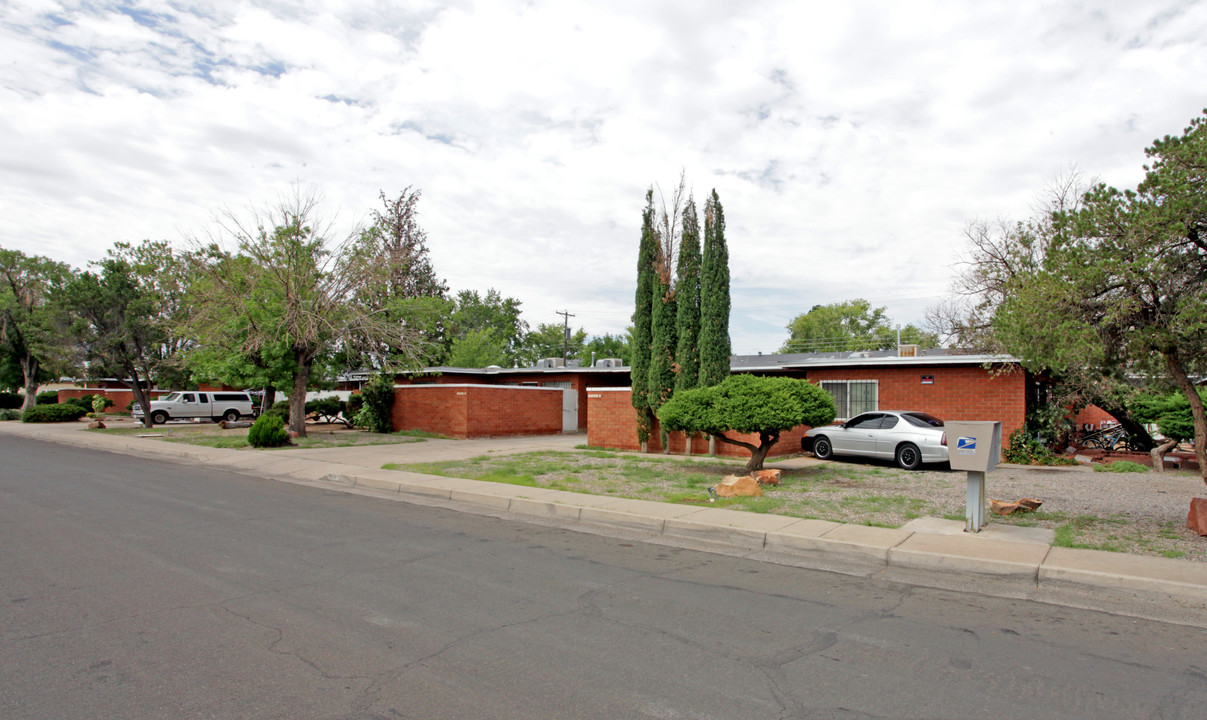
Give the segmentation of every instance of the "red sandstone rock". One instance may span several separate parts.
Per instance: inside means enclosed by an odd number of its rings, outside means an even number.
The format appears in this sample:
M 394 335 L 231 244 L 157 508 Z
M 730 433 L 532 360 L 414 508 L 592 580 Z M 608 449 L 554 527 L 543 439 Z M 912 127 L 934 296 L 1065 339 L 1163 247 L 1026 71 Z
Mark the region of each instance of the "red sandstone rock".
M 781 469 L 763 469 L 754 471 L 754 476 L 758 484 L 763 485 L 778 485 Z
M 1207 536 L 1207 498 L 1200 498 L 1196 497 L 1191 499 L 1190 510 L 1188 514 L 1187 527 L 1194 531 L 1201 536 Z
M 716 486 L 715 491 L 718 497 L 753 496 L 762 496 L 762 491 L 754 477 L 750 476 L 726 476 L 721 483 Z

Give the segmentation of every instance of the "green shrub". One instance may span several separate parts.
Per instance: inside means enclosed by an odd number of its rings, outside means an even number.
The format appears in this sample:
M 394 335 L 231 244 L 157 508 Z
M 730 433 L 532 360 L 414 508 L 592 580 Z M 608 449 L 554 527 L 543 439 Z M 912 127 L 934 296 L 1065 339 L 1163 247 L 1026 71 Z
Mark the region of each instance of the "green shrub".
M 277 415 L 266 413 L 256 420 L 248 431 L 247 442 L 253 447 L 276 447 L 288 444 L 289 438 L 284 426 L 284 420 Z
M 263 416 L 273 416 L 282 420 L 283 424 L 287 424 L 289 419 L 289 400 L 275 401 L 268 410 L 263 413 Z
M 344 412 L 345 418 L 352 419 L 356 418 L 363 408 L 363 396 L 358 393 L 353 393 L 345 403 Z
M 1004 461 L 1008 463 L 1028 465 L 1074 465 L 1078 464 L 1076 460 L 1056 455 L 1047 447 L 1038 442 L 1031 434 L 1019 428 L 1010 434 L 1007 445 L 1002 454 Z
M 94 404 L 99 399 L 103 404 L 102 410 L 113 405 L 115 404 L 112 400 L 103 395 L 90 394 L 86 394 L 77 398 L 69 398 L 65 403 L 76 405 L 86 409 L 87 412 L 100 412 L 101 410 L 97 410 Z
M 53 404 L 58 404 L 58 391 L 46 391 L 37 394 L 35 398 L 35 403 L 38 405 Z
M 18 409 L 24 404 L 24 395 L 19 393 L 4 392 L 0 392 L 0 409 Z
M 308 415 L 312 413 L 329 422 L 334 422 L 339 413 L 344 409 L 345 405 L 338 397 L 327 397 L 306 402 L 305 406 L 305 410 Z
M 391 409 L 394 401 L 394 384 L 391 376 L 384 374 L 379 374 L 370 379 L 362 388 L 363 408 L 356 416 L 355 423 L 366 428 L 375 433 L 390 433 L 392 429 Z
M 75 404 L 65 403 L 63 404 L 45 404 L 37 405 L 25 411 L 22 417 L 22 422 L 33 423 L 75 422 L 85 415 L 89 411 Z
M 9 421 L 21 419 L 22 415 L 20 409 L 6 408 L 4 409 L 0 409 L 0 421 Z

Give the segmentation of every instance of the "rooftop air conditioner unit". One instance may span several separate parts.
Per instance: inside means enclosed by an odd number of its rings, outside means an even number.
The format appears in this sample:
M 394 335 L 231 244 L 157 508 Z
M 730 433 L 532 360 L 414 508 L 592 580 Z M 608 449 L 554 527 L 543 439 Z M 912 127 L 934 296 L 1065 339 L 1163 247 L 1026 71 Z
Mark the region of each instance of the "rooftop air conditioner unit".
M 597 368 L 618 368 L 623 367 L 623 361 L 619 358 L 604 358 L 596 361 L 595 366 Z
M 565 361 L 561 358 L 545 358 L 537 361 L 537 368 L 560 368 L 565 367 Z
M 898 346 L 898 357 L 917 357 L 920 353 L 920 346 L 912 344 L 903 344 Z

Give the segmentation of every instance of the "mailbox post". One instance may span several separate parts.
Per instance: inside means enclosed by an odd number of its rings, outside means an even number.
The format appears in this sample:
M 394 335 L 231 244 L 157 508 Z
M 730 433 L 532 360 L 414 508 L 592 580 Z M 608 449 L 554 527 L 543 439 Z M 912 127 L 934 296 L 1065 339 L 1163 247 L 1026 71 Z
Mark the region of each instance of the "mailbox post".
M 978 532 L 985 524 L 985 474 L 995 468 L 1001 453 L 1002 424 L 998 421 L 949 421 L 944 424 L 947 436 L 950 466 L 954 470 L 967 470 L 966 532 Z

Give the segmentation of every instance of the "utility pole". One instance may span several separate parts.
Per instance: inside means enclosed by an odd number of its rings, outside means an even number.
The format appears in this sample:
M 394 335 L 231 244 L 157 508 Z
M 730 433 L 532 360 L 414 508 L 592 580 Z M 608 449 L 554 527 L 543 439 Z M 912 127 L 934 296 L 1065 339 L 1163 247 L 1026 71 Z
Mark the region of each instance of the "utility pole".
M 562 357 L 564 364 L 567 360 L 568 350 L 568 346 L 570 335 L 569 322 L 569 318 L 576 316 L 567 312 L 569 311 L 555 311 L 555 314 L 563 315 L 564 319 L 563 352 L 563 357 Z

